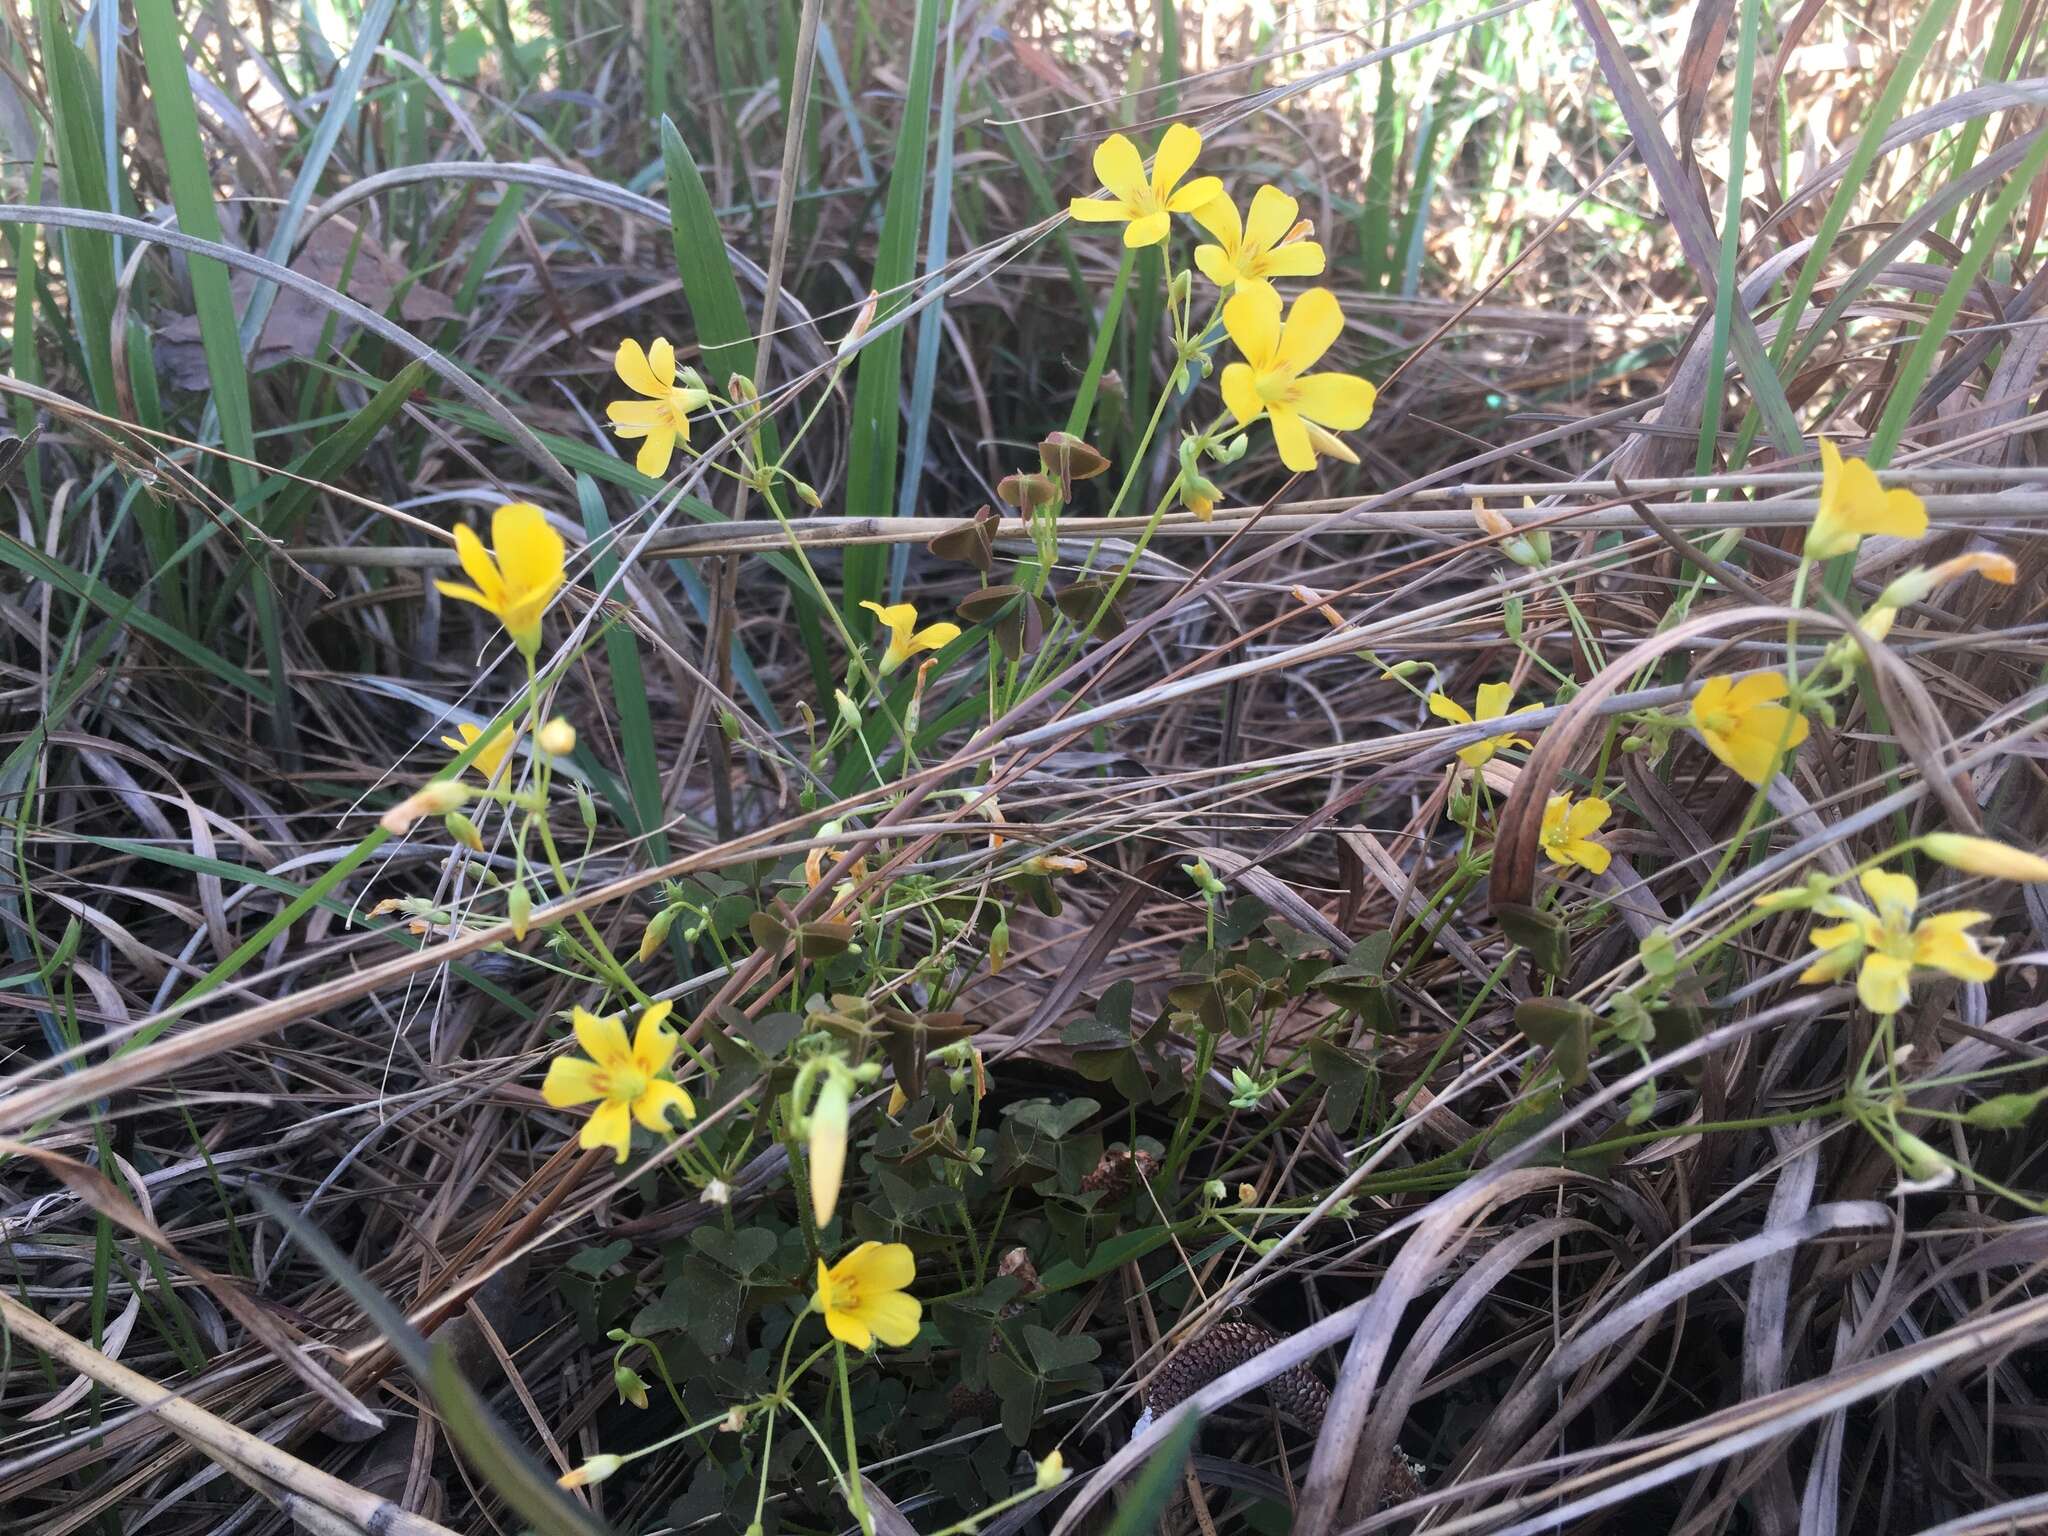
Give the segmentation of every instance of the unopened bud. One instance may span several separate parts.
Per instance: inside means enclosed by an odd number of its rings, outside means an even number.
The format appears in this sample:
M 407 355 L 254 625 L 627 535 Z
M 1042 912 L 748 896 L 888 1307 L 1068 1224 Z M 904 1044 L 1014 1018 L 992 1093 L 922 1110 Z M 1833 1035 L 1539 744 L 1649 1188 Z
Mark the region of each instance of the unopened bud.
M 380 820 L 380 826 L 387 832 L 397 836 L 406 832 L 423 816 L 442 815 L 459 809 L 468 802 L 471 793 L 461 782 L 451 779 L 438 779 L 425 784 L 404 801 L 388 810 Z
M 614 1370 L 614 1384 L 622 1401 L 636 1408 L 645 1409 L 649 1402 L 647 1384 L 632 1367 L 620 1363 Z
M 1182 310 L 1186 308 L 1191 294 L 1192 273 L 1185 268 L 1175 273 L 1169 284 L 1168 302 L 1171 309 Z
M 820 1229 L 828 1225 L 834 1214 L 845 1164 L 850 1116 L 850 1074 L 837 1070 L 828 1072 L 810 1116 L 809 1169 L 814 1220 Z
M 644 928 L 638 951 L 638 961 L 643 964 L 649 961 L 665 942 L 676 917 L 677 909 L 665 907 L 658 911 Z
M 484 852 L 484 845 L 479 831 L 471 819 L 460 811 L 446 813 L 443 819 L 444 827 L 454 841 L 478 853 Z
M 806 505 L 814 509 L 822 508 L 822 499 L 817 491 L 807 482 L 791 477 L 789 483 L 794 494 Z
M 843 358 L 848 356 L 872 326 L 878 309 L 879 297 L 877 292 L 871 291 L 863 303 L 851 327 L 838 346 L 838 357 Z
M 1921 849 L 1938 862 L 1978 875 L 2026 883 L 2048 882 L 2048 858 L 1987 838 L 1946 833 L 1932 833 L 1919 840 Z
M 1892 1132 L 1895 1150 L 1908 1176 L 1917 1186 L 1938 1187 L 1952 1181 L 1955 1175 L 1953 1164 L 1932 1146 L 1912 1133 L 1894 1127 Z
M 566 757 L 574 752 L 577 740 L 575 728 L 564 717 L 556 716 L 545 723 L 537 734 L 537 741 L 542 750 L 555 757 Z
M 513 885 L 508 892 L 507 905 L 507 918 L 516 940 L 523 941 L 526 937 L 529 929 L 532 904 L 530 896 L 523 885 Z
M 587 1459 L 583 1464 L 558 1478 L 558 1486 L 568 1490 L 600 1483 L 615 1474 L 624 1463 L 620 1456 L 609 1454 L 601 1454 Z
M 1255 1186 L 1248 1182 L 1241 1182 L 1237 1191 L 1239 1204 L 1247 1206 L 1254 1205 L 1258 1198 L 1258 1192 Z
M 2008 1093 L 1995 1096 L 1971 1107 L 1964 1115 L 1965 1121 L 1973 1126 L 1992 1129 L 2015 1129 L 2023 1125 L 2040 1105 L 2040 1095 L 2031 1093 Z
M 1035 1491 L 1043 1492 L 1058 1487 L 1068 1476 L 1061 1451 L 1057 1447 L 1036 1464 L 1034 1476 Z

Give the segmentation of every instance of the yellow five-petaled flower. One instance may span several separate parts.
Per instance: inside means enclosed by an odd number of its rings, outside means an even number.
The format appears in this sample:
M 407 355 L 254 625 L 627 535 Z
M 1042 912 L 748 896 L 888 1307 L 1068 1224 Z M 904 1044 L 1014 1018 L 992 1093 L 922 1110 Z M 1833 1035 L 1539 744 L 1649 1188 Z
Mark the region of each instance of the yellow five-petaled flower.
M 502 766 L 517 740 L 518 731 L 502 727 L 491 735 L 470 763 L 488 783 L 497 779 Z M 459 737 L 442 736 L 440 740 L 443 745 L 459 753 L 478 740 L 482 733 L 479 727 L 468 722 L 460 722 L 457 726 Z
M 1547 800 L 1540 828 L 1540 842 L 1543 852 L 1552 862 L 1562 866 L 1577 865 L 1594 874 L 1601 874 L 1609 867 L 1611 851 L 1591 838 L 1610 815 L 1610 804 L 1602 798 L 1593 797 L 1574 803 L 1568 794 L 1556 794 Z
M 1321 245 L 1309 237 L 1310 226 L 1297 220 L 1298 202 L 1275 186 L 1266 185 L 1255 193 L 1247 216 L 1241 221 L 1235 203 L 1225 193 L 1193 211 L 1193 218 L 1214 236 L 1217 243 L 1198 245 L 1194 252 L 1195 265 L 1217 288 L 1245 290 L 1270 286 L 1273 278 L 1313 277 L 1325 271 L 1325 253 Z
M 1466 725 L 1501 719 L 1538 709 L 1540 705 L 1530 704 L 1510 711 L 1508 707 L 1514 695 L 1513 685 L 1506 683 L 1486 683 L 1479 686 L 1476 696 L 1476 714 L 1441 692 L 1431 692 L 1426 699 L 1431 715 L 1455 724 Z M 1500 748 L 1510 746 L 1528 748 L 1533 744 L 1526 738 L 1504 734 L 1460 748 L 1456 756 L 1469 767 L 1477 769 L 1490 760 Z
M 1820 439 L 1823 474 L 1818 508 L 1805 542 L 1806 556 L 1817 561 L 1852 552 L 1866 535 L 1885 535 L 1913 539 L 1924 535 L 1929 524 L 1924 504 L 1916 494 L 1904 488 L 1884 489 L 1868 464 L 1861 460 L 1844 460 L 1832 443 L 1824 438 Z
M 915 605 L 905 602 L 885 606 L 872 600 L 860 603 L 862 607 L 874 613 L 889 632 L 889 640 L 878 670 L 886 677 L 916 653 L 941 649 L 959 637 L 961 630 L 957 624 L 943 621 L 918 629 Z
M 1069 204 L 1072 217 L 1086 222 L 1125 222 L 1124 243 L 1133 249 L 1158 244 L 1169 236 L 1172 213 L 1192 213 L 1220 195 L 1223 186 L 1217 177 L 1205 176 L 1180 184 L 1201 150 L 1201 133 L 1183 124 L 1173 124 L 1163 134 L 1149 179 L 1136 146 L 1122 133 L 1110 135 L 1094 151 L 1093 167 L 1110 198 L 1073 198 Z
M 1219 383 L 1224 401 L 1241 425 L 1266 415 L 1284 465 L 1297 473 L 1315 469 L 1319 452 L 1356 463 L 1356 455 L 1328 430 L 1357 430 L 1370 418 L 1375 400 L 1375 388 L 1363 378 L 1336 372 L 1307 373 L 1341 334 L 1345 321 L 1336 297 L 1328 289 L 1314 288 L 1299 297 L 1283 318 L 1280 297 L 1269 285 L 1236 291 L 1223 308 L 1224 327 L 1245 359 L 1225 366 Z
M 435 587 L 446 596 L 480 606 L 497 617 L 518 649 L 530 660 L 538 650 L 543 613 L 565 582 L 565 545 L 539 507 L 527 502 L 499 506 L 492 516 L 492 550 L 487 552 L 476 532 L 465 524 L 453 530 L 458 558 L 474 586 L 437 579 Z
M 1956 909 L 1913 922 L 1920 895 L 1915 881 L 1902 874 L 1871 869 L 1858 881 L 1875 910 L 1840 897 L 1822 896 L 1812 903 L 1817 912 L 1843 921 L 1810 932 L 1810 942 L 1823 953 L 1798 978 L 1805 983 L 1834 982 L 1858 968 L 1857 993 L 1864 1006 L 1881 1016 L 1896 1013 L 1909 1002 L 1911 973 L 1917 968 L 1934 969 L 1966 981 L 1985 982 L 1996 976 L 1996 963 L 1981 951 L 1967 929 L 1988 919 L 1988 912 Z M 1759 904 L 1768 907 L 1784 904 L 1782 898 L 1764 897 Z
M 1768 673 L 1736 679 L 1724 674 L 1707 678 L 1690 705 L 1690 722 L 1714 756 L 1752 785 L 1762 785 L 1782 756 L 1793 751 L 1808 737 L 1809 725 L 1803 715 L 1775 701 L 1785 698 L 1790 690 L 1783 675 Z
M 812 1310 L 822 1313 L 831 1336 L 860 1351 L 871 1349 L 877 1339 L 893 1348 L 907 1346 L 918 1335 L 922 1305 L 905 1291 L 915 1278 L 915 1260 L 906 1244 L 865 1241 L 829 1269 L 821 1259 L 818 1264 L 818 1285 L 812 1300 Z
M 685 1090 L 666 1077 L 680 1040 L 665 1024 L 673 1004 L 659 1001 L 643 1012 L 630 1042 L 618 1015 L 596 1016 L 577 1006 L 571 1015 L 575 1037 L 590 1059 L 559 1057 L 551 1063 L 542 1088 L 543 1099 L 552 1107 L 565 1108 L 598 1101 L 580 1134 L 579 1144 L 586 1149 L 610 1146 L 621 1164 L 627 1159 L 633 1120 L 652 1131 L 670 1131 L 669 1110 L 679 1110 L 686 1119 L 695 1116 L 694 1104 Z
M 644 352 L 637 340 L 622 340 L 615 355 L 615 369 L 621 381 L 644 399 L 609 402 L 606 411 L 620 439 L 642 439 L 634 464 L 641 474 L 658 479 L 666 475 L 677 439 L 689 443 L 690 415 L 708 402 L 710 395 L 694 372 L 685 368 L 679 376 L 672 344 L 664 338 L 656 338 Z

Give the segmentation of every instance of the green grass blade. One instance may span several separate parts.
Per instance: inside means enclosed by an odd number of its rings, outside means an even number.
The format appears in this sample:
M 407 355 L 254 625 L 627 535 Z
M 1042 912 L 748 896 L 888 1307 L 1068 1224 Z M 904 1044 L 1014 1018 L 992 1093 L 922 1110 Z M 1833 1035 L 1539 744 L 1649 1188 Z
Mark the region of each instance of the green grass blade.
M 673 121 L 663 119 L 661 134 L 676 263 L 697 333 L 707 383 L 722 392 L 729 375 L 753 376 L 756 350 L 717 216 L 702 172 Z
M 662 787 L 644 674 L 631 628 L 614 621 L 603 632 L 610 672 L 615 722 L 620 736 L 635 831 L 647 840 L 650 854 L 658 862 L 669 858 L 664 823 Z M 600 488 L 590 476 L 578 476 L 579 507 L 593 553 L 592 576 L 600 590 L 612 583 L 621 568 Z
M 107 170 L 102 152 L 99 118 L 87 64 L 71 36 L 61 0 L 37 0 L 37 19 L 51 114 L 55 129 L 61 193 L 70 206 L 105 213 L 113 211 L 106 200 Z M 72 318 L 96 404 L 109 415 L 118 412 L 115 369 L 112 357 L 112 306 L 116 289 L 112 239 L 104 232 L 67 228 L 60 238 Z
M 876 316 L 879 323 L 904 305 L 915 273 L 917 234 L 922 221 L 940 0 L 918 0 L 906 81 L 905 100 L 891 170 L 871 287 L 883 296 Z M 882 516 L 895 510 L 902 417 L 904 329 L 892 327 L 872 337 L 857 360 L 847 481 L 847 510 L 855 515 Z M 859 603 L 881 597 L 884 551 L 877 546 L 850 549 L 845 558 L 842 609 L 850 624 L 860 613 Z
M 1712 468 L 1722 420 L 1725 367 L 1734 311 L 1739 299 L 1738 257 L 1742 243 L 1742 194 L 1748 133 L 1738 132 L 1729 135 L 1729 161 L 1723 229 L 1716 276 L 1715 304 L 1695 471 L 1703 475 Z M 1741 125 L 1751 120 L 1754 68 L 1760 22 L 1761 0 L 1742 0 L 1732 121 Z

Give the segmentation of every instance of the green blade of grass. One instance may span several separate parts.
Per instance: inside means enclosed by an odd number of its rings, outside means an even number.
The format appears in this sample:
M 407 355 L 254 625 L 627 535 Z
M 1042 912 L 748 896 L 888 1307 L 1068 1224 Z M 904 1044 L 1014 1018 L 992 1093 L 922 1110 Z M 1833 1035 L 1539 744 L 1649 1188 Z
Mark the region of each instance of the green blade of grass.
M 1742 195 L 1748 134 L 1739 132 L 1729 134 L 1727 191 L 1716 281 L 1715 305 L 1694 473 L 1705 474 L 1712 468 L 1722 420 L 1726 357 L 1734 311 L 1741 298 L 1737 264 L 1742 242 Z M 1742 0 L 1731 122 L 1748 123 L 1752 108 L 1754 69 L 1762 0 Z
M 632 632 L 625 624 L 614 622 L 605 627 L 604 640 L 610 670 L 615 722 L 620 735 L 635 831 L 646 840 L 652 859 L 663 863 L 669 858 L 664 823 L 662 788 L 644 674 Z M 592 576 L 601 591 L 617 578 L 620 566 L 610 524 L 597 483 L 587 475 L 578 476 L 579 507 L 592 552 Z
M 51 115 L 56 133 L 60 191 L 70 206 L 111 214 L 106 195 L 106 175 L 98 115 L 86 60 L 72 39 L 60 0 L 37 0 L 37 20 Z M 83 356 L 94 399 L 102 411 L 116 415 L 119 405 L 112 351 L 112 308 L 116 287 L 112 240 L 106 232 L 69 227 L 60 238 L 73 325 Z
M 878 325 L 906 303 L 915 272 L 917 236 L 922 221 L 940 0 L 917 0 L 904 102 L 870 287 L 882 296 L 877 311 Z M 874 334 L 861 350 L 856 364 L 847 478 L 847 509 L 856 515 L 883 516 L 895 511 L 903 405 L 903 327 L 893 325 Z M 860 602 L 881 597 L 884 551 L 879 546 L 850 549 L 845 557 L 842 611 L 850 624 L 860 615 Z
M 753 377 L 756 351 L 723 236 L 702 171 L 673 121 L 662 119 L 661 135 L 676 263 L 695 327 L 708 384 L 722 392 L 729 375 Z

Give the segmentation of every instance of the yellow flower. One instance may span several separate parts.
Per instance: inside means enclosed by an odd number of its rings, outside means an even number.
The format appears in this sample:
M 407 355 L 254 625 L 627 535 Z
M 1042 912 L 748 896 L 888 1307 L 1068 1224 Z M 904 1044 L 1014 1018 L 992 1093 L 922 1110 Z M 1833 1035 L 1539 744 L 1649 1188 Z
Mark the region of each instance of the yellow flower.
M 1302 472 L 1316 468 L 1318 451 L 1349 455 L 1325 429 L 1354 430 L 1366 424 L 1376 400 L 1372 384 L 1342 372 L 1305 373 L 1327 351 L 1344 327 L 1344 318 L 1335 296 L 1328 289 L 1311 289 L 1296 300 L 1283 323 L 1281 300 L 1270 286 L 1236 291 L 1223 308 L 1224 327 L 1246 360 L 1228 365 L 1219 380 L 1223 399 L 1241 425 L 1267 415 L 1282 462 L 1291 470 Z
M 1307 237 L 1311 227 L 1296 220 L 1298 203 L 1278 188 L 1270 185 L 1257 189 L 1244 221 L 1226 193 L 1192 211 L 1197 222 L 1216 237 L 1217 243 L 1196 246 L 1193 262 L 1217 288 L 1244 291 L 1259 287 L 1269 288 L 1274 277 L 1312 277 L 1325 271 L 1325 253 L 1320 244 Z
M 1091 222 L 1125 222 L 1124 244 L 1133 249 L 1157 244 L 1168 238 L 1173 213 L 1192 213 L 1221 195 L 1221 180 L 1209 175 L 1178 185 L 1194 163 L 1203 143 L 1199 132 L 1183 124 L 1173 124 L 1162 137 L 1149 181 L 1136 146 L 1123 134 L 1113 134 L 1095 149 L 1093 167 L 1110 198 L 1073 198 L 1069 209 L 1075 219 Z
M 435 587 L 446 596 L 480 606 L 497 617 L 518 649 L 531 660 L 539 646 L 542 614 L 564 584 L 565 546 L 539 507 L 527 502 L 499 506 L 492 516 L 492 551 L 487 552 L 476 532 L 465 524 L 453 531 L 460 564 L 474 585 L 437 580 Z
M 644 1010 L 630 1044 L 622 1020 L 616 1015 L 598 1017 L 577 1006 L 571 1017 L 576 1038 L 590 1060 L 562 1056 L 551 1063 L 541 1093 L 551 1107 L 565 1108 L 599 1100 L 578 1139 L 583 1148 L 612 1147 L 622 1164 L 628 1156 L 632 1120 L 651 1131 L 670 1131 L 669 1110 L 678 1109 L 686 1119 L 695 1116 L 694 1102 L 683 1088 L 659 1075 L 667 1071 L 678 1047 L 678 1037 L 664 1026 L 673 1004 L 661 1001 Z
M 1427 697 L 1428 711 L 1436 717 L 1456 724 L 1467 725 L 1498 719 L 1538 709 L 1540 705 L 1532 704 L 1510 711 L 1507 707 L 1513 696 L 1513 686 L 1506 683 L 1487 683 L 1479 686 L 1476 697 L 1476 716 L 1442 692 L 1431 692 Z M 1507 746 L 1532 747 L 1532 742 L 1525 738 L 1509 735 L 1502 735 L 1458 749 L 1457 756 L 1468 767 L 1476 769 L 1491 759 L 1499 748 Z
M 1966 930 L 1990 916 L 1974 909 L 1939 913 L 1916 925 L 1913 920 L 1919 899 L 1917 884 L 1905 875 L 1876 870 L 1863 873 L 1859 883 L 1876 911 L 1845 900 L 1829 901 L 1823 910 L 1844 920 L 1832 926 L 1813 930 L 1808 939 L 1822 954 L 1798 977 L 1802 983 L 1832 983 L 1858 968 L 1857 992 L 1864 1006 L 1881 1016 L 1896 1013 L 1909 1002 L 1910 977 L 1916 968 L 1935 969 L 1968 982 L 1992 980 L 1997 968 Z
M 1566 866 L 1577 865 L 1595 874 L 1604 873 L 1611 860 L 1610 850 L 1591 839 L 1610 814 L 1610 804 L 1596 796 L 1573 804 L 1570 795 L 1558 794 L 1548 798 L 1540 829 L 1540 841 L 1544 853 L 1554 863 Z
M 615 369 L 622 383 L 645 399 L 608 402 L 607 413 L 620 439 L 642 439 L 634 464 L 643 475 L 659 479 L 667 474 L 676 440 L 690 441 L 689 414 L 703 407 L 711 397 L 693 370 L 683 369 L 679 378 L 673 346 L 664 338 L 656 338 L 645 352 L 636 340 L 622 340 L 615 355 Z
M 1929 521 L 1921 498 L 1905 488 L 1884 489 L 1867 463 L 1861 460 L 1844 460 L 1831 442 L 1824 438 L 1820 440 L 1823 474 L 1818 510 L 1805 542 L 1805 555 L 1818 561 L 1854 551 L 1864 535 L 1885 535 L 1913 539 L 1925 534 Z
M 1776 702 L 1789 694 L 1788 682 L 1779 674 L 1751 675 L 1738 680 L 1726 675 L 1709 676 L 1691 702 L 1689 720 L 1712 754 L 1754 786 L 1763 784 L 1781 757 L 1789 754 L 1807 738 L 1809 726 L 1804 716 Z
M 830 1268 L 818 1261 L 818 1285 L 811 1308 L 823 1314 L 830 1334 L 841 1342 L 863 1351 L 872 1348 L 876 1339 L 894 1348 L 912 1343 L 919 1330 L 922 1305 L 905 1291 L 915 1278 L 915 1263 L 910 1249 L 901 1243 L 864 1242 Z
M 957 624 L 942 621 L 918 630 L 916 607 L 908 602 L 885 606 L 873 601 L 863 601 L 860 606 L 874 613 L 889 632 L 890 638 L 879 668 L 880 674 L 887 676 L 917 652 L 939 650 L 960 636 L 961 630 Z
M 500 769 L 516 743 L 518 732 L 501 726 L 471 761 L 470 766 L 476 769 L 488 784 L 498 778 Z M 459 737 L 442 736 L 440 740 L 443 745 L 459 753 L 478 740 L 483 733 L 476 725 L 461 721 L 457 726 Z

